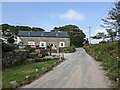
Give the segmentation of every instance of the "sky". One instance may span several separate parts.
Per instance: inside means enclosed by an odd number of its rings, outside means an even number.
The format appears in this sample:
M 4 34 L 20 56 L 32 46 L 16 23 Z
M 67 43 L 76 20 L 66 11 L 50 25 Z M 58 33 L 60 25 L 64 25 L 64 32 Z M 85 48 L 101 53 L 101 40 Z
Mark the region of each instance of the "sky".
M 89 37 L 89 27 L 90 25 L 91 36 L 95 35 L 98 32 L 105 32 L 104 28 L 101 27 L 102 21 L 101 19 L 104 19 L 108 14 L 109 10 L 111 10 L 114 5 L 114 2 L 2 2 L 2 23 L 6 23 L 12 25 L 20 25 L 34 27 L 39 27 L 45 29 L 45 31 L 49 31 L 56 27 L 72 24 L 72 25 L 76 25 L 85 33 L 87 38 Z M 96 43 L 99 41 L 95 40 L 91 40 L 92 43 Z

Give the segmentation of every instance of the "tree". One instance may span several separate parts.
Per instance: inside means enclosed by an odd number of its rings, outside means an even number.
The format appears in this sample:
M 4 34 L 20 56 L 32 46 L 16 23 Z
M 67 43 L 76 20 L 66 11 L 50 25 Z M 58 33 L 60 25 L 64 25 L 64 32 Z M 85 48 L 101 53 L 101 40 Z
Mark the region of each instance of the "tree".
M 119 0 L 116 4 L 115 2 L 115 7 L 111 9 L 113 10 L 110 10 L 107 17 L 105 18 L 107 19 L 102 19 L 102 20 L 104 23 L 104 25 L 100 25 L 105 28 L 106 28 L 107 31 L 112 41 L 113 39 L 117 34 L 120 35 L 120 2 Z
M 83 42 L 85 41 L 85 35 L 81 29 L 79 29 L 79 27 L 75 25 L 64 25 L 66 26 L 56 27 L 52 30 L 50 31 L 53 32 L 60 32 L 58 31 L 63 32 L 68 32 L 68 33 L 70 37 L 70 44 L 75 46 L 78 47 L 83 46 Z
M 84 42 L 84 44 L 89 44 L 88 38 L 86 38 Z
M 11 37 L 7 39 L 7 42 L 11 44 L 15 42 L 14 37 Z
M 98 32 L 95 36 L 91 36 L 91 38 L 96 39 L 103 39 L 102 42 L 106 42 L 106 40 L 104 39 L 109 38 L 109 36 L 105 34 L 103 33 L 105 32 Z
M 5 31 L 7 31 L 7 28 L 8 30 L 10 25 L 8 24 L 2 24 L 1 27 L 2 25 L 2 29 L 3 35 L 5 35 Z
M 116 36 L 116 32 L 111 29 L 107 29 L 108 35 L 108 36 L 111 40 L 113 42 L 114 41 Z
M 7 24 L 4 24 L 0 25 L 1 28 L 2 26 L 2 29 L 3 35 L 8 36 L 6 35 L 5 34 L 5 32 L 9 32 L 6 30 L 10 30 L 10 31 L 12 34 L 10 35 L 9 35 L 10 37 L 13 33 L 15 35 L 16 35 L 20 32 L 18 31 L 36 31 L 40 32 L 45 31 L 44 29 L 36 27 L 22 26 L 16 26 Z

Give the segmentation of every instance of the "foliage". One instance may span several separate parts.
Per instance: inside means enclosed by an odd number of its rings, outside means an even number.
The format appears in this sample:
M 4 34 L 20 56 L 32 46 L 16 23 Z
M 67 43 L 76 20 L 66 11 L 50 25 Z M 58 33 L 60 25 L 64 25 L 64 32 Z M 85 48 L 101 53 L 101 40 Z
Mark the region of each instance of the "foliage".
M 14 50 L 15 48 L 16 47 L 12 44 L 10 44 L 2 43 L 2 51 L 5 52 L 9 52 Z
M 53 32 L 60 32 L 58 31 L 68 32 L 68 35 L 69 33 L 71 43 L 70 44 L 75 46 L 78 47 L 83 46 L 83 42 L 85 41 L 84 37 L 85 39 L 85 35 L 82 30 L 78 29 L 80 28 L 74 25 L 67 25 L 60 27 L 56 27 L 52 30 L 50 31 Z
M 117 31 L 119 35 L 120 33 L 120 1 L 119 1 L 115 3 L 115 7 L 113 8 L 111 9 L 113 10 L 110 10 L 107 17 L 105 18 L 107 19 L 102 19 L 102 20 L 104 23 L 104 25 L 100 25 L 103 27 L 107 29 L 108 34 L 113 42 L 113 38 L 117 35 Z
M 111 39 L 111 41 L 114 41 L 116 36 L 116 33 L 118 32 L 116 32 L 111 29 L 106 29 L 108 33 L 108 35 Z
M 28 57 L 29 57 L 29 52 L 26 50 L 23 51 L 19 50 L 21 51 L 17 50 L 13 50 L 15 51 L 8 52 L 4 52 L 2 55 L 2 69 L 8 68 L 13 66 L 21 64 L 26 62 Z
M 104 33 L 103 32 L 99 32 L 94 36 L 91 38 L 95 39 L 99 39 L 104 38 Z
M 19 31 L 46 31 L 44 29 L 36 27 L 22 26 L 14 26 L 7 24 L 4 24 L 0 25 L 1 27 L 2 25 L 2 31 L 4 36 L 6 34 L 4 33 L 8 30 L 10 30 L 12 36 L 13 34 L 17 35 Z
M 94 60 L 101 61 L 102 66 L 103 64 L 103 70 L 104 68 L 107 72 L 108 77 L 115 82 L 116 85 L 118 81 L 117 82 L 118 77 L 119 79 L 118 70 L 120 70 L 118 67 L 118 43 L 116 42 L 106 42 L 108 43 L 103 43 L 91 45 L 85 45 L 84 47 L 87 52 L 88 53 L 96 59 Z
M 40 51 L 40 55 L 41 53 L 43 57 L 48 55 L 48 51 L 43 49 L 41 49 Z
M 31 48 L 30 45 L 28 45 L 24 48 L 30 52 L 30 53 L 35 51 L 35 48 Z
M 88 38 L 86 38 L 84 42 L 84 45 L 89 44 Z
M 69 47 L 60 48 L 60 53 L 72 53 L 76 51 L 75 46 L 67 46 Z
M 38 54 L 39 53 L 30 53 L 29 58 L 36 58 Z
M 6 69 L 2 72 L 3 79 L 2 80 L 3 84 L 3 88 L 7 88 L 18 87 L 20 86 L 31 82 L 36 78 L 48 71 L 51 70 L 54 65 L 54 64 L 58 64 L 59 62 L 59 60 L 57 59 L 51 59 L 53 60 L 49 60 L 44 62 L 40 62 L 27 64 L 17 65 L 13 67 Z M 17 86 L 11 86 L 10 83 L 11 81 L 15 81 L 17 82 Z
M 11 37 L 7 39 L 7 42 L 10 43 L 14 43 L 15 42 L 14 38 Z

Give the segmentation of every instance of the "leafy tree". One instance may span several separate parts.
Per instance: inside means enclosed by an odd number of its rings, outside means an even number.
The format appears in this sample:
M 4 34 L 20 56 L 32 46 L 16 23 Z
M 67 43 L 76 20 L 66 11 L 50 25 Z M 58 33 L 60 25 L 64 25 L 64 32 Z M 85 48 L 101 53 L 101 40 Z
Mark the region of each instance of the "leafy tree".
M 116 36 L 116 32 L 111 29 L 107 29 L 108 35 L 109 38 L 110 36 L 111 41 L 115 41 L 114 40 Z
M 13 34 L 16 35 L 20 32 L 18 31 L 37 31 L 41 32 L 42 31 L 46 31 L 44 29 L 36 27 L 22 26 L 15 26 L 7 24 L 4 24 L 0 25 L 0 27 L 2 27 L 3 36 L 4 34 L 6 37 L 5 32 L 9 29 L 12 34 L 8 36 L 10 36 Z
M 105 34 L 103 33 L 105 32 L 98 32 L 96 35 L 91 37 L 91 38 L 96 39 L 103 39 L 103 43 L 107 37 L 108 38 L 110 37 Z
M 110 10 L 107 17 L 105 18 L 107 19 L 102 19 L 104 23 L 104 25 L 100 25 L 105 28 L 106 28 L 107 31 L 112 41 L 113 39 L 117 34 L 117 33 L 120 34 L 120 2 L 119 0 L 116 4 L 115 2 L 115 7 L 111 9 L 113 10 Z
M 91 38 L 95 39 L 99 39 L 104 38 L 104 33 L 102 32 L 98 32 L 96 35 L 91 37 Z
M 50 31 L 53 32 L 58 32 L 60 31 L 64 32 L 68 32 L 68 35 L 69 33 L 71 43 L 70 44 L 75 46 L 78 47 L 83 46 L 83 42 L 85 41 L 85 35 L 82 30 L 80 30 L 78 26 L 74 25 L 67 25 L 60 27 L 56 27 L 52 30 Z
M 13 43 L 15 42 L 14 37 L 11 37 L 7 39 L 7 42 L 12 44 Z
M 33 27 L 32 30 L 35 31 L 46 31 L 44 29 L 40 28 Z
M 2 24 L 2 29 L 3 35 L 5 35 L 5 31 L 7 31 L 7 28 L 8 30 L 10 25 L 6 24 Z
M 87 37 L 84 42 L 84 44 L 89 44 L 89 41 Z

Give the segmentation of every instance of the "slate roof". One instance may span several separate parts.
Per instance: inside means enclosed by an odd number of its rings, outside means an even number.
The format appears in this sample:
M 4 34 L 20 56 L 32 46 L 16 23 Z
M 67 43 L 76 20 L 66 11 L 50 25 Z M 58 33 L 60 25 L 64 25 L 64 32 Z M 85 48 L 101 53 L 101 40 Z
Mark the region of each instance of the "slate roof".
M 50 37 L 63 38 L 69 38 L 69 36 L 67 32 L 36 32 L 24 31 L 20 31 L 18 34 L 18 36 L 25 37 Z

